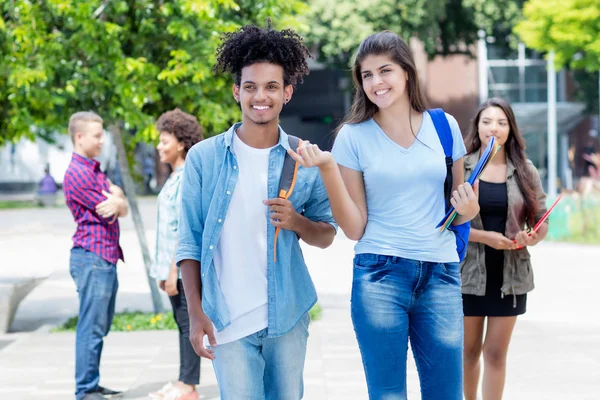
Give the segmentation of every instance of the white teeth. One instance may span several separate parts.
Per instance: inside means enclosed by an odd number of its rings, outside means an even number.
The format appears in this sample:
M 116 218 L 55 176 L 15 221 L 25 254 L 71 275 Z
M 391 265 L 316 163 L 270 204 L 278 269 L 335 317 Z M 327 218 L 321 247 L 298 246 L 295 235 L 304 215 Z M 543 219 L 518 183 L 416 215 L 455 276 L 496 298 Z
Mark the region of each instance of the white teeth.
M 382 95 L 387 93 L 388 91 L 389 93 L 389 89 L 383 89 L 385 90 L 376 91 L 375 94 L 378 95 Z
M 261 110 L 265 110 L 269 109 L 269 106 L 253 106 L 254 109 Z

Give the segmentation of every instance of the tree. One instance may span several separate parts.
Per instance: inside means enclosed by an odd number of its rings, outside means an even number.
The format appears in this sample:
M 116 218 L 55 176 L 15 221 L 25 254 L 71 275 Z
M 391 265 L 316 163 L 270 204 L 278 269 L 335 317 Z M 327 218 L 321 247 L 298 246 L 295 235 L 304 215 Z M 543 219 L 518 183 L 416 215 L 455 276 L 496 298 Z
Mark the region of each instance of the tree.
M 500 2 L 493 0 L 311 0 L 310 21 L 311 29 L 307 36 L 309 41 L 319 49 L 320 61 L 347 69 L 350 58 L 364 38 L 373 33 L 387 29 L 393 31 L 406 39 L 416 37 L 422 41 L 429 56 L 457 54 L 471 55 L 471 45 L 477 41 L 478 29 L 484 29 L 489 35 L 498 36 L 500 44 L 506 43 L 508 34 L 515 20 L 520 17 L 522 0 L 507 0 Z
M 584 69 L 590 72 L 600 70 L 600 2 L 596 0 L 530 0 L 525 4 L 523 12 L 524 19 L 513 29 L 527 46 L 540 52 L 555 51 L 555 63 L 558 68 L 567 66 L 578 69 Z
M 220 34 L 248 23 L 264 25 L 268 16 L 279 26 L 295 27 L 295 16 L 306 11 L 306 5 L 300 0 L 279 1 L 275 0 L 42 0 L 0 0 L 0 125 L 0 144 L 23 137 L 52 137 L 53 131 L 65 132 L 69 115 L 80 110 L 93 110 L 100 114 L 115 136 L 125 187 L 148 272 L 150 260 L 132 181 L 128 173 L 124 144 L 131 149 L 137 142 L 155 140 L 154 120 L 164 111 L 177 107 L 198 117 L 208 136 L 222 131 L 240 114 L 230 92 L 230 82 L 227 78 L 213 75 L 212 70 Z M 162 308 L 154 280 L 148 276 L 155 309 Z

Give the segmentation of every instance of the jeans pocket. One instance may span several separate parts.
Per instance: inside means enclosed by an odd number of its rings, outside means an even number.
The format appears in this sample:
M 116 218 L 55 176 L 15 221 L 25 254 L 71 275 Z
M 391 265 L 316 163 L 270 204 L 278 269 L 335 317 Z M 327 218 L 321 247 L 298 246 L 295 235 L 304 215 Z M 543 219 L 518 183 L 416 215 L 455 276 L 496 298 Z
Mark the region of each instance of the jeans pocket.
M 99 270 L 108 271 L 116 267 L 115 266 L 115 265 L 99 257 L 95 257 L 92 262 L 92 266 L 95 270 Z
M 449 263 L 440 263 L 443 271 L 443 279 L 449 283 L 461 286 L 461 268 L 460 264 L 455 262 Z
M 386 267 L 391 261 L 392 257 L 375 254 L 362 253 L 356 255 L 353 262 L 355 268 L 366 270 L 380 269 Z

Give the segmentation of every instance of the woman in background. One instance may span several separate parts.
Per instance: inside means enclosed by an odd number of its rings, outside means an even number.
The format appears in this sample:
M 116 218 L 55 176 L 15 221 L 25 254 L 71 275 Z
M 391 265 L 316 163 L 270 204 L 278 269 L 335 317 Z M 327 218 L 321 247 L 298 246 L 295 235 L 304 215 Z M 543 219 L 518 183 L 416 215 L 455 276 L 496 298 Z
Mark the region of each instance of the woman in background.
M 548 229 L 547 223 L 542 224 L 538 232 L 529 232 L 546 212 L 545 198 L 538 171 L 525 156 L 525 142 L 518 129 L 512 108 L 506 101 L 494 97 L 482 104 L 473 120 L 469 134 L 465 141 L 468 154 L 465 158 L 465 180 L 469 177 L 492 136 L 501 147 L 480 177 L 479 214 L 472 220 L 467 255 L 461 266 L 464 319 L 464 387 L 466 400 L 476 400 L 480 371 L 480 358 L 483 351 L 484 363 L 483 386 L 483 400 L 502 400 L 506 371 L 506 358 L 511 337 L 518 315 L 525 314 L 527 293 L 534 288 L 530 257 L 527 247 L 536 245 L 546 236 Z M 484 326 L 487 318 L 487 325 L 484 338 Z

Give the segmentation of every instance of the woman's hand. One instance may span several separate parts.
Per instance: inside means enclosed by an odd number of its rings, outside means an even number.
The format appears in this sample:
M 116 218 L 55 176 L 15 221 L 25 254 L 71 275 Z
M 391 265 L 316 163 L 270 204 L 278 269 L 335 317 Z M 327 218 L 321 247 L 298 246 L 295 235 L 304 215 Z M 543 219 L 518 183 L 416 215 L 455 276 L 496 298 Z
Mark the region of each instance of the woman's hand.
M 524 230 L 520 232 L 516 235 L 515 240 L 519 247 L 534 246 L 541 241 L 540 237 L 538 233 L 534 231 L 529 232 Z
M 500 233 L 491 231 L 485 231 L 485 237 L 484 244 L 497 250 L 514 250 L 517 248 L 517 244 L 512 240 L 508 238 Z
M 479 181 L 476 181 L 473 187 L 467 182 L 458 186 L 456 190 L 453 193 L 450 202 L 460 216 L 463 216 L 468 222 L 472 219 L 479 213 L 480 209 L 478 201 L 479 189 Z
M 335 160 L 330 152 L 321 150 L 318 146 L 307 141 L 302 141 L 296 152 L 292 149 L 288 150 L 288 154 L 297 162 L 305 168 L 314 167 L 325 168 L 323 167 L 335 166 Z

